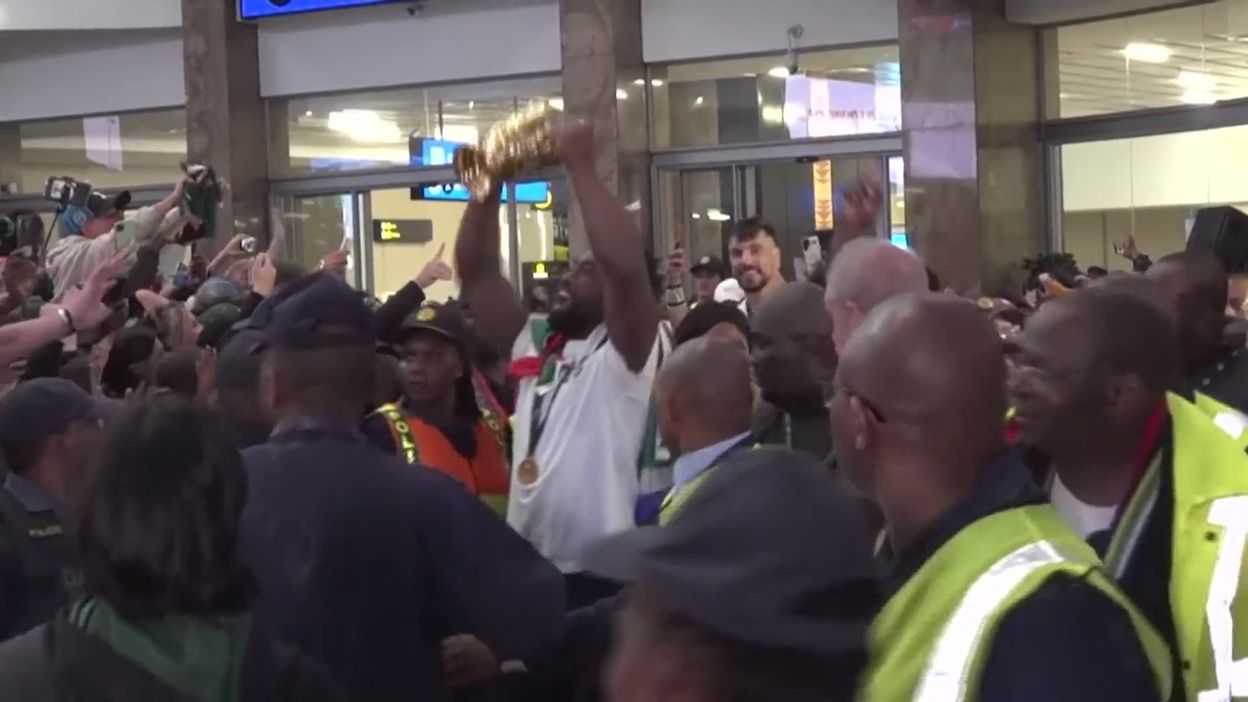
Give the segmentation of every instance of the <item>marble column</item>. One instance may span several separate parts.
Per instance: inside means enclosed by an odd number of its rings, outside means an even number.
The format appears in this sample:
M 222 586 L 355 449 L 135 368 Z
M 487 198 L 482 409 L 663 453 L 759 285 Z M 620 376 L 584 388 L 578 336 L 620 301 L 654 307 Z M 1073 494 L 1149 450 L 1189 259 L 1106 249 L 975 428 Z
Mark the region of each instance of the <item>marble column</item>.
M 560 0 L 564 109 L 568 117 L 592 121 L 596 129 L 597 172 L 630 208 L 650 243 L 650 201 L 648 131 L 645 104 L 646 95 L 642 57 L 640 0 Z M 586 250 L 588 245 L 579 206 L 574 203 L 570 215 L 570 244 L 573 257 Z
M 920 253 L 946 284 L 960 292 L 994 294 L 1019 284 L 1021 259 L 1042 251 L 1046 245 L 1044 203 L 1044 153 L 1038 137 L 1041 108 L 1039 29 L 1008 23 L 1004 18 L 1004 0 L 899 0 L 907 228 Z
M 222 0 L 182 0 L 182 6 L 186 86 L 187 148 L 188 161 L 212 166 L 219 177 L 224 178 L 229 186 L 210 246 L 221 246 L 237 231 L 263 237 L 265 227 L 266 169 L 266 129 L 264 105 L 259 88 L 257 33 L 255 26 L 236 22 L 235 3 Z
M 25 191 L 30 188 L 23 188 L 22 173 L 21 134 L 20 125 L 15 123 L 0 124 L 0 188 L 4 188 L 15 183 L 16 189 L 6 194 L 14 194 Z

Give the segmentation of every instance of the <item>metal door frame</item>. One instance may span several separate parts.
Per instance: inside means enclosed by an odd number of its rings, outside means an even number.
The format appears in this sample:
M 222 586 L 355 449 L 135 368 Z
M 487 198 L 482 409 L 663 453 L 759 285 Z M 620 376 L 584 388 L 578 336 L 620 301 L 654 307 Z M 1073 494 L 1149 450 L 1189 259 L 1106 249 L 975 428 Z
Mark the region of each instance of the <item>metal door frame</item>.
M 679 188 L 678 202 L 672 204 L 664 195 L 663 178 L 670 173 L 679 178 L 682 171 L 696 171 L 730 167 L 733 175 L 733 217 L 738 220 L 756 211 L 757 203 L 744 201 L 753 200 L 753 193 L 746 191 L 746 182 L 753 179 L 754 174 L 750 167 L 765 162 L 817 158 L 823 159 L 872 158 L 880 162 L 882 179 L 881 198 L 886 221 L 883 230 L 886 237 L 891 228 L 891 209 L 889 205 L 888 158 L 903 156 L 902 138 L 898 133 L 867 138 L 859 137 L 823 139 L 732 147 L 681 149 L 654 154 L 651 161 L 652 241 L 655 251 L 667 251 L 671 244 L 666 225 L 671 219 L 673 205 L 683 212 L 685 208 L 683 187 Z

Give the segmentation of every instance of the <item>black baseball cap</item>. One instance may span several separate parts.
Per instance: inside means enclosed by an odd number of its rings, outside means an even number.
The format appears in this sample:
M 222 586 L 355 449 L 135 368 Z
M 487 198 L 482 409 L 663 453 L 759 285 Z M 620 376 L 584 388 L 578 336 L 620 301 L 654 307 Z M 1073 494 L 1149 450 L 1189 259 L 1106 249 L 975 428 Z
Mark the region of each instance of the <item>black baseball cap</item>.
M 405 320 L 399 332 L 398 339 L 400 343 L 416 332 L 425 331 L 437 334 L 453 342 L 462 349 L 466 347 L 469 334 L 466 320 L 461 308 L 456 304 L 445 304 L 431 303 L 423 306 Z
M 111 198 L 98 191 L 92 191 L 87 201 L 87 208 L 95 218 L 116 212 L 124 212 L 131 203 L 132 197 L 130 191 L 122 191 Z
M 831 657 L 863 651 L 870 625 L 882 605 L 881 589 L 868 531 L 859 506 L 848 487 L 816 459 L 780 448 L 760 448 L 736 453 L 715 469 L 667 526 L 647 527 L 608 538 L 589 551 L 588 570 L 621 582 L 635 583 L 658 597 L 664 606 L 719 635 L 759 646 Z
M 376 341 L 376 331 L 373 313 L 357 293 L 341 281 L 326 273 L 321 272 L 309 275 L 283 286 L 257 307 L 250 318 L 239 324 L 239 328 L 262 332 L 264 347 L 305 350 L 345 346 L 373 346 Z
M 698 259 L 690 269 L 691 273 L 696 274 L 700 272 L 706 272 L 715 274 L 723 277 L 725 268 L 721 260 L 715 256 L 705 255 Z
M 73 422 L 82 420 L 103 422 L 110 411 L 104 403 L 97 401 L 75 383 L 62 378 L 38 378 L 19 384 L 0 401 L 0 446 L 7 454 L 19 447 L 33 446 L 65 431 Z

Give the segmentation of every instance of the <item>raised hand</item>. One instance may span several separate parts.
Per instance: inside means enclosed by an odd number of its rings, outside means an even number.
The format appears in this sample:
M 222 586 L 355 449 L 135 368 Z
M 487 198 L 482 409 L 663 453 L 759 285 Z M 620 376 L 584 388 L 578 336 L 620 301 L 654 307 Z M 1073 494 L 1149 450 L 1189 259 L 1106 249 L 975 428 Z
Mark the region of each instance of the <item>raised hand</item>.
M 856 233 L 860 233 L 872 227 L 876 222 L 881 204 L 881 185 L 879 181 L 873 178 L 863 178 L 856 187 L 844 195 L 841 219 L 838 224 Z
M 277 272 L 270 255 L 266 253 L 261 253 L 254 258 L 251 264 L 251 285 L 254 292 L 264 297 L 271 295 L 276 285 Z
M 439 248 L 434 257 L 425 264 L 414 280 L 422 290 L 440 281 L 449 281 L 453 279 L 454 273 L 452 267 L 444 260 L 445 242 Z

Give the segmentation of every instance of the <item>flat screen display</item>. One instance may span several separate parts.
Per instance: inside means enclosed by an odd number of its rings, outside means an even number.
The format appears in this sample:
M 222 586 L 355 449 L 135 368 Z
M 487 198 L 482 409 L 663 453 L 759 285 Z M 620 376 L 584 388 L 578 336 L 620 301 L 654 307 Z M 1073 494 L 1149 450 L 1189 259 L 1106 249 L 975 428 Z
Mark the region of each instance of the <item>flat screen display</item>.
M 241 19 L 248 20 L 321 11 L 392 3 L 399 0 L 238 0 L 238 15 Z
M 435 184 L 412 189 L 412 200 L 434 200 L 468 202 L 470 195 L 468 190 L 463 184 L 456 182 Z M 550 197 L 550 183 L 545 181 L 522 182 L 515 186 L 516 202 L 522 204 L 534 204 L 538 205 L 546 203 Z M 511 198 L 511 186 L 505 186 L 501 193 L 501 202 L 509 202 Z

